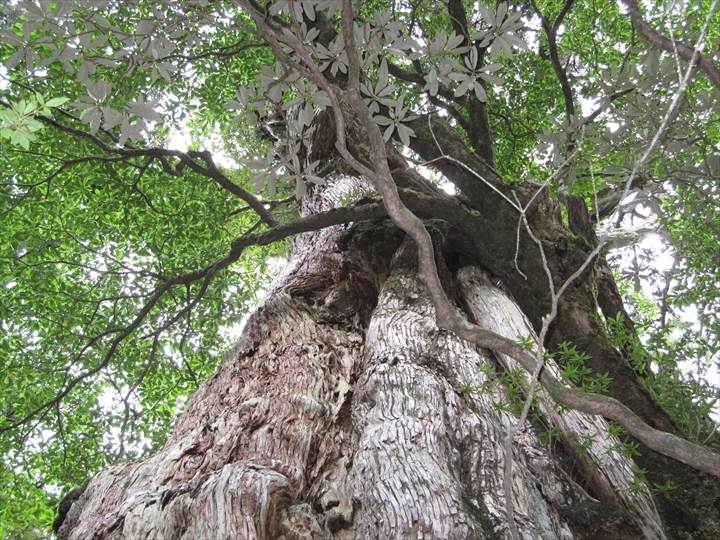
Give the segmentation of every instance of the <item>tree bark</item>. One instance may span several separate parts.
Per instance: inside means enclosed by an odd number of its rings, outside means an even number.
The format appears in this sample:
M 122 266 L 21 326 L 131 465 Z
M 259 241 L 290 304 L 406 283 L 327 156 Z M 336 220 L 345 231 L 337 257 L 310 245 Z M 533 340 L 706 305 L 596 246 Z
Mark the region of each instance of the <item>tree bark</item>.
M 503 485 L 503 441 L 509 427 L 518 423 L 503 376 L 516 368 L 512 359 L 481 350 L 435 327 L 432 303 L 417 275 L 414 248 L 388 221 L 379 221 L 334 227 L 296 237 L 291 259 L 262 304 L 250 318 L 237 345 L 191 399 L 162 450 L 143 461 L 117 465 L 95 476 L 67 513 L 59 529 L 59 539 L 189 539 L 508 538 Z M 516 522 L 522 538 L 665 538 L 662 522 L 647 488 L 633 484 L 632 461 L 618 450 L 621 444 L 608 433 L 605 421 L 571 411 L 562 414 L 549 397 L 540 392 L 532 426 L 520 430 L 514 441 L 512 489 Z M 532 336 L 532 326 L 509 295 L 496 287 L 482 270 L 453 263 L 447 237 L 440 226 L 435 233 L 439 263 L 448 292 L 471 319 L 511 338 Z M 338 177 L 303 203 L 306 214 L 338 205 L 342 198 L 364 187 L 356 178 Z M 552 427 L 549 443 L 540 437 L 543 427 Z

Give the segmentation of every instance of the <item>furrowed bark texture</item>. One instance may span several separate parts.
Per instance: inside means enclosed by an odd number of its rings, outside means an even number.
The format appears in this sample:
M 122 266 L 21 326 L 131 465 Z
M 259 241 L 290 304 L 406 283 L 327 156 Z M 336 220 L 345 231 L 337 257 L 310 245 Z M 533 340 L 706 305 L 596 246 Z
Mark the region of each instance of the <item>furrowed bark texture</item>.
M 97 475 L 70 509 L 58 533 L 61 539 L 195 539 L 508 538 L 504 520 L 503 437 L 518 418 L 506 407 L 511 401 L 499 374 L 514 369 L 513 360 L 481 350 L 435 328 L 433 308 L 416 271 L 414 248 L 386 220 L 349 226 L 337 226 L 297 237 L 291 260 L 245 328 L 238 345 L 190 401 L 164 448 L 144 461 L 115 466 Z M 647 489 L 632 489 L 632 462 L 616 450 L 620 443 L 608 434 L 604 421 L 573 412 L 563 413 L 541 392 L 534 417 L 553 429 L 555 442 L 541 443 L 538 424 L 519 431 L 514 443 L 513 496 L 517 525 L 523 538 L 664 538 L 661 521 Z M 471 319 L 510 337 L 529 336 L 533 329 L 513 300 L 489 282 L 484 272 L 472 267 L 450 268 L 441 264 L 448 289 Z M 306 213 L 329 208 L 362 184 L 351 178 L 340 178 L 304 205 Z M 440 254 L 446 237 L 440 232 L 436 234 Z

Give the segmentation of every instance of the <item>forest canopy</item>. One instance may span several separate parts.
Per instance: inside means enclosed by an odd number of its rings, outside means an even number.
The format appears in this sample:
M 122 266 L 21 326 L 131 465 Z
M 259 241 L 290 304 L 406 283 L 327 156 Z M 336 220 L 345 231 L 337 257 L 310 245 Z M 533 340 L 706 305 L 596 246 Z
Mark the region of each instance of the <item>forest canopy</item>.
M 499 198 L 486 206 L 502 206 L 517 224 L 505 242 L 511 263 L 498 278 L 512 291 L 511 282 L 537 278 L 538 312 L 529 315 L 542 339 L 552 334 L 560 295 L 598 261 L 594 314 L 653 399 L 662 406 L 685 439 L 697 445 L 717 444 L 720 354 L 720 18 L 717 1 L 653 2 L 584 0 L 509 2 L 454 0 L 341 0 L 206 1 L 23 0 L 0 5 L 0 428 L 0 538 L 39 538 L 49 530 L 61 495 L 112 463 L 138 458 L 160 447 L 191 393 L 214 372 L 242 322 L 278 270 L 294 235 L 334 224 L 388 216 L 423 247 L 422 203 L 389 176 L 401 162 L 464 202 L 476 197 L 472 183 L 491 187 Z M 570 336 L 558 332 L 547 352 L 531 344 L 481 343 L 499 350 L 564 358 L 562 377 L 587 393 L 607 393 L 613 377 L 593 369 Z M 559 207 L 559 224 L 579 250 L 571 268 L 546 260 L 529 270 L 515 251 L 523 233 L 524 250 L 541 250 L 546 238 L 531 213 L 538 193 Z M 300 211 L 303 196 L 326 183 L 338 164 L 372 180 L 372 193 L 347 197 L 336 211 L 309 217 Z M 326 119 L 338 130 L 334 168 L 315 156 L 309 144 L 315 124 Z M 445 297 L 433 283 L 432 249 L 421 269 L 439 314 Z M 366 129 L 365 141 L 343 140 L 343 120 L 347 129 Z M 449 181 L 447 167 L 466 170 L 467 183 Z M 460 324 L 449 315 L 438 323 L 464 337 Z M 617 283 L 619 303 L 607 298 L 606 284 Z

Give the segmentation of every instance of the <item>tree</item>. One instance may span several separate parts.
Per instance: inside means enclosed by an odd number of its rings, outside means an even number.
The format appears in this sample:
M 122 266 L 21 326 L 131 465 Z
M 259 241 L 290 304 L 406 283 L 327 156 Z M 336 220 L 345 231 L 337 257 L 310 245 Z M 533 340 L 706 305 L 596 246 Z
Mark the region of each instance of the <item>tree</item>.
M 716 50 L 720 22 L 715 1 L 696 6 L 654 4 L 647 14 L 635 3 L 533 2 L 273 0 L 124 2 L 74 0 L 60 3 L 26 1 L 3 7 L 2 189 L 2 403 L 2 536 L 13 538 L 43 535 L 61 488 L 77 487 L 61 500 L 54 527 L 60 538 L 596 538 L 716 538 L 720 529 L 720 460 L 713 410 L 719 391 L 705 376 L 717 357 L 717 309 L 698 314 L 698 325 L 680 324 L 682 306 L 717 305 L 719 237 L 716 224 L 720 141 Z M 607 237 L 624 244 L 638 239 L 616 234 L 646 208 L 675 252 L 675 267 L 654 281 L 662 286 L 658 311 L 640 292 L 650 261 L 636 255 L 632 303 L 607 258 Z M 224 326 L 243 316 L 261 286 L 267 297 L 246 321 L 240 341 L 220 362 Z M 292 243 L 281 274 L 269 286 L 264 269 Z M 187 151 L 171 145 L 179 129 L 192 135 Z M 701 366 L 690 372 L 680 362 L 689 355 Z M 217 156 L 224 152 L 235 160 L 224 167 Z

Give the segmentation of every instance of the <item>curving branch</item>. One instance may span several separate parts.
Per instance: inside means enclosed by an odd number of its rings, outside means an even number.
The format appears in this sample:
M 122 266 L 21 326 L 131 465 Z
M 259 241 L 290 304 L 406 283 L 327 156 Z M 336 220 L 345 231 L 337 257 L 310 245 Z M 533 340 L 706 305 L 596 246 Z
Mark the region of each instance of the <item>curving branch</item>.
M 215 49 L 190 55 L 176 54 L 170 54 L 160 60 L 170 60 L 174 59 L 181 60 L 188 62 L 210 58 L 218 58 L 222 59 L 231 58 L 247 50 L 258 48 L 265 48 L 268 44 L 260 43 L 239 41 L 235 43 Z
M 695 65 L 705 72 L 714 86 L 720 90 L 720 68 L 709 58 L 702 55 L 700 49 L 702 44 L 692 47 L 669 38 L 663 35 L 645 21 L 644 17 L 636 0 L 622 0 L 623 5 L 628 9 L 628 12 L 634 26 L 638 31 L 649 43 L 658 47 L 668 52 L 679 55 L 683 59 Z

